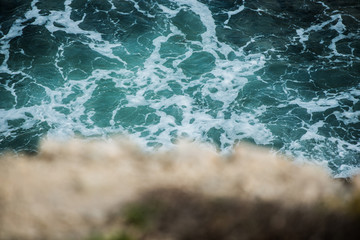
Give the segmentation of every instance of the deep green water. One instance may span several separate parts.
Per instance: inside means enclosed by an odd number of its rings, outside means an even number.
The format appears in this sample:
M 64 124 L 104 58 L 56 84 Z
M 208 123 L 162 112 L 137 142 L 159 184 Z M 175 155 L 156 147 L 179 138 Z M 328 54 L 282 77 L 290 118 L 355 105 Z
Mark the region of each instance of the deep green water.
M 184 137 L 198 141 L 214 143 L 221 151 L 228 152 L 235 143 L 246 141 L 266 146 L 295 157 L 297 161 L 309 160 L 329 167 L 334 176 L 349 176 L 360 170 L 360 2 L 356 0 L 341 1 L 281 0 L 114 0 L 0 0 L 0 150 L 35 151 L 39 140 L 45 137 L 67 139 L 75 135 L 104 138 L 119 134 L 127 134 L 149 148 L 168 148 L 178 139 Z

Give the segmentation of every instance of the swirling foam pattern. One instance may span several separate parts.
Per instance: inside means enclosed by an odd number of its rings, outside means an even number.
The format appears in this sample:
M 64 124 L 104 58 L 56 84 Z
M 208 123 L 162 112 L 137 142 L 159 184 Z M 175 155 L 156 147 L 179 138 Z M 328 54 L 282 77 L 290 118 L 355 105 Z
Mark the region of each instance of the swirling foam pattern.
M 104 138 L 116 134 L 126 134 L 139 141 L 150 149 L 170 147 L 178 138 L 186 137 L 194 140 L 212 142 L 224 153 L 239 141 L 249 141 L 294 156 L 297 161 L 308 159 L 328 166 L 334 176 L 348 176 L 360 170 L 360 1 L 268 0 L 89 0 L 2 0 L 0 9 L 0 150 L 35 151 L 38 140 L 43 137 L 66 139 L 75 135 Z

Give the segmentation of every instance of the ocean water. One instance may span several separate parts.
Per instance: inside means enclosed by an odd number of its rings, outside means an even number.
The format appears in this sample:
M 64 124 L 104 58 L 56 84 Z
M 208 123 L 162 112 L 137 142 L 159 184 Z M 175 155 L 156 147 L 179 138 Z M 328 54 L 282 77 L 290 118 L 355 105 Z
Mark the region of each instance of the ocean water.
M 167 0 L 0 0 L 0 151 L 36 151 L 39 140 L 43 138 L 67 139 L 76 136 L 105 139 L 120 134 L 128 135 L 151 150 L 171 147 L 180 138 L 212 143 L 224 154 L 239 142 L 251 142 L 293 156 L 296 161 L 311 161 L 327 166 L 335 178 L 349 176 L 360 171 L 360 1 L 353 0 Z

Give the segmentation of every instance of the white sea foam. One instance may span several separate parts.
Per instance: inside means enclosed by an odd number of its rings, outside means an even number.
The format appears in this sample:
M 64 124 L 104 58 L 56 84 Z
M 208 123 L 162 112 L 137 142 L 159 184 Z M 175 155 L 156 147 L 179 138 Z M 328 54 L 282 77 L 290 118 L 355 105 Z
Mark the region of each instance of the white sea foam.
M 236 10 L 230 11 L 228 11 L 226 12 L 228 16 L 228 19 L 223 23 L 226 25 L 228 24 L 232 16 L 238 14 L 244 10 L 245 8 L 245 3 L 244 1 L 243 5 L 239 6 Z M 231 28 L 232 27 L 226 26 L 227 28 Z
M 135 9 L 139 12 L 150 18 L 154 18 L 156 16 L 154 15 L 153 15 L 146 11 L 141 9 L 138 3 L 139 2 L 137 2 L 133 0 L 126 0 L 134 4 Z
M 313 139 L 318 141 L 319 140 L 324 140 L 325 138 L 325 137 L 318 134 L 318 131 L 319 127 L 323 127 L 324 126 L 324 122 L 323 121 L 319 121 L 316 123 L 308 126 L 307 131 L 300 139 L 301 141 Z
M 313 99 L 310 101 L 304 101 L 298 98 L 289 102 L 289 104 L 295 104 L 305 109 L 306 109 L 309 114 L 317 112 L 323 112 L 328 109 L 337 107 L 339 104 L 337 100 L 336 99 L 332 99 L 326 98 L 328 99 L 321 98 L 317 98 Z
M 178 8 L 174 10 L 167 7 L 161 4 L 158 4 L 159 7 L 162 11 L 163 12 L 169 17 L 174 17 L 178 14 L 181 9 L 184 9 L 182 8 Z
M 151 19 L 164 17 L 165 24 L 161 26 L 162 30 L 154 33 L 149 38 L 147 30 L 129 41 L 138 41 L 139 46 L 131 43 L 124 43 L 117 39 L 105 40 L 103 35 L 94 30 L 85 30 L 80 27 L 86 16 L 77 21 L 71 19 L 71 0 L 65 0 L 64 10 L 52 10 L 47 15 L 40 13 L 35 0 L 23 17 L 15 21 L 6 35 L 0 39 L 1 45 L 0 52 L 5 59 L 0 67 L 1 73 L 18 74 L 33 80 L 47 94 L 44 100 L 31 106 L 22 106 L 8 110 L 0 109 L 0 135 L 6 137 L 15 136 L 18 129 L 30 130 L 42 122 L 50 126 L 46 136 L 65 139 L 78 134 L 90 137 L 99 136 L 105 138 L 110 134 L 127 133 L 144 145 L 170 147 L 177 138 L 186 137 L 200 141 L 212 141 L 217 143 L 222 151 L 227 152 L 235 142 L 246 139 L 262 145 L 270 145 L 279 138 L 269 130 L 269 124 L 276 124 L 282 116 L 275 116 L 270 120 L 263 120 L 263 115 L 268 117 L 273 108 L 264 102 L 251 109 L 245 106 L 239 96 L 248 83 L 258 82 L 268 87 L 260 87 L 259 91 L 277 91 L 276 79 L 269 79 L 263 71 L 276 60 L 280 62 L 288 59 L 273 47 L 263 52 L 249 54 L 247 49 L 264 39 L 263 35 L 250 36 L 250 40 L 240 47 L 219 40 L 217 28 L 230 28 L 232 17 L 243 12 L 246 8 L 245 3 L 233 7 L 231 11 L 221 11 L 222 15 L 227 14 L 227 19 L 222 19 L 219 26 L 215 15 L 206 4 L 196 0 L 174 0 L 153 6 L 159 10 L 156 16 L 137 1 L 128 0 L 134 7 L 133 11 L 145 18 Z M 54 62 L 64 81 L 63 85 L 54 89 L 40 85 L 35 76 L 29 75 L 21 70 L 13 73 L 7 66 L 10 54 L 10 41 L 17 37 L 21 37 L 26 21 L 31 18 L 35 19 L 31 24 L 44 26 L 53 36 L 58 31 L 73 36 L 79 36 L 79 41 L 104 58 L 108 58 L 118 63 L 112 70 L 94 69 L 87 72 L 81 69 L 67 69 L 61 65 L 66 60 L 64 54 L 71 46 L 71 41 L 60 43 Z M 298 160 L 311 158 L 322 165 L 328 156 L 347 157 L 350 153 L 360 153 L 360 144 L 354 143 L 354 139 L 345 140 L 338 136 L 327 137 L 323 133 L 323 128 L 328 128 L 326 117 L 310 122 L 300 118 L 303 134 L 296 139 L 281 139 L 285 145 L 280 151 L 296 156 Z M 344 101 L 358 104 L 360 93 L 359 86 L 338 93 L 324 91 L 312 99 L 306 101 L 297 90 L 284 87 L 279 91 L 278 108 L 286 108 L 292 105 L 297 109 L 302 108 L 312 116 L 336 108 L 331 114 L 340 122 L 346 125 L 359 123 L 360 111 L 344 106 Z M 356 57 L 341 53 L 337 48 L 340 40 L 356 38 L 355 34 L 347 34 L 343 13 L 329 11 L 327 6 L 323 4 L 327 18 L 314 22 L 308 27 L 295 27 L 289 44 L 300 44 L 306 52 L 312 33 L 329 30 L 335 33 L 330 40 L 319 42 L 332 51 L 326 58 L 341 57 L 356 60 Z M 110 80 L 114 82 L 114 89 L 125 94 L 111 102 L 110 114 L 102 119 L 104 126 L 100 127 L 96 119 L 98 114 L 96 108 L 88 107 L 89 102 L 97 97 L 97 90 L 103 83 Z M 199 33 L 199 40 L 188 40 L 186 34 L 174 25 L 172 21 L 181 11 L 186 11 L 197 16 L 206 31 Z M 155 114 L 158 120 L 148 124 L 126 123 L 129 127 L 124 127 L 118 113 L 127 106 L 139 109 L 150 109 L 151 113 L 145 111 L 140 118 L 148 119 Z M 210 54 L 214 62 L 206 71 L 195 76 L 187 74 L 182 66 L 193 57 L 202 53 Z M 149 45 L 143 44 L 138 62 L 129 64 L 125 57 L 134 57 L 133 51 L 140 46 L 139 39 L 146 35 Z M 178 38 L 182 49 L 177 56 L 172 52 L 170 57 L 163 53 L 172 41 Z M 6 82 L 2 85 L 18 103 L 17 86 L 24 79 L 14 83 Z M 85 74 L 81 79 L 72 79 L 68 72 L 75 70 Z M 12 126 L 10 121 L 23 119 L 24 123 L 19 127 Z M 128 14 L 120 11 L 111 0 L 111 9 L 123 15 Z M 307 66 L 307 72 L 316 71 L 316 65 Z M 279 94 L 289 96 L 290 100 L 283 101 Z M 256 9 L 260 14 L 267 10 Z M 120 49 L 125 55 L 114 52 Z M 173 109 L 174 112 L 167 113 L 166 109 Z M 348 172 L 345 166 L 339 170 Z M 305 68 L 307 63 L 302 63 L 301 68 Z M 268 56 L 274 52 L 277 56 Z M 289 117 L 294 113 L 288 111 Z
M 339 171 L 340 173 L 334 175 L 335 178 L 348 178 L 353 176 L 358 175 L 360 174 L 360 168 L 358 167 L 351 166 L 346 164 L 342 164 L 339 168 Z
M 160 122 L 155 125 L 147 126 L 147 130 L 150 132 L 149 136 L 156 136 L 156 133 L 161 132 L 155 139 L 164 146 L 169 146 L 169 137 L 172 132 L 176 131 L 178 136 L 188 136 L 195 139 L 201 140 L 206 132 L 212 128 L 223 129 L 228 136 L 227 140 L 222 143 L 231 146 L 231 139 L 235 139 L 243 137 L 253 138 L 260 144 L 269 143 L 271 139 L 271 133 L 255 118 L 261 115 L 246 113 L 239 115 L 232 115 L 231 119 L 224 120 L 222 111 L 226 110 L 235 99 L 239 91 L 248 81 L 246 77 L 251 75 L 257 70 L 261 69 L 265 63 L 264 57 L 260 54 L 248 56 L 245 61 L 233 60 L 235 61 L 221 60 L 217 53 L 220 52 L 226 56 L 231 52 L 239 56 L 243 56 L 241 49 L 235 49 L 221 42 L 217 38 L 215 28 L 215 23 L 211 13 L 207 6 L 197 1 L 176 1 L 180 6 L 175 10 L 159 4 L 162 11 L 170 17 L 174 17 L 180 10 L 190 6 L 190 10 L 199 16 L 206 29 L 205 33 L 201 34 L 202 40 L 200 45 L 203 50 L 212 54 L 216 60 L 215 68 L 210 72 L 214 76 L 210 78 L 204 77 L 194 80 L 184 85 L 180 79 L 188 79 L 177 65 L 189 58 L 195 52 L 188 45 L 185 52 L 182 56 L 178 56 L 173 63 L 173 68 L 168 68 L 163 64 L 169 59 L 161 57 L 160 51 L 162 44 L 166 43 L 170 37 L 178 35 L 183 36 L 185 35 L 171 23 L 170 26 L 170 35 L 156 37 L 153 41 L 153 49 L 151 54 L 144 62 L 144 67 L 138 70 L 132 78 L 132 83 L 135 83 L 138 90 L 134 93 L 126 96 L 128 102 L 126 106 L 136 107 L 141 105 L 150 107 L 156 110 L 156 114 L 160 117 Z M 200 89 L 203 94 L 223 103 L 222 110 L 220 110 L 215 118 L 207 113 L 208 109 L 198 109 L 194 108 L 194 100 L 192 96 L 184 95 L 180 96 L 176 94 L 165 99 L 155 100 L 145 100 L 144 95 L 144 89 L 157 91 L 166 89 L 170 90 L 166 83 L 172 79 L 181 85 L 183 89 L 193 86 L 202 86 L 206 80 L 206 84 Z M 177 125 L 173 116 L 166 114 L 160 110 L 170 106 L 178 106 L 182 113 L 181 125 Z M 246 136 L 233 134 L 234 130 L 239 133 L 242 132 L 247 132 Z M 112 125 L 117 125 L 114 117 L 116 111 L 113 111 Z M 212 94 L 208 91 L 213 88 L 217 88 L 217 92 Z M 141 133 L 135 133 L 140 137 Z M 150 137 L 148 137 L 148 141 L 151 141 Z

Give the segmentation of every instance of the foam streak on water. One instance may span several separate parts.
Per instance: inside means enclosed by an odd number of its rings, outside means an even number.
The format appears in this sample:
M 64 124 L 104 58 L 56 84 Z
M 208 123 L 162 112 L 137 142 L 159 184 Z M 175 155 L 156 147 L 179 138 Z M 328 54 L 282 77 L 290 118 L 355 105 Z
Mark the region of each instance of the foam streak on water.
M 46 137 L 65 139 L 78 135 L 90 138 L 97 137 L 105 139 L 115 134 L 127 134 L 150 149 L 171 147 L 177 139 L 184 137 L 198 141 L 211 142 L 225 153 L 240 141 L 249 141 L 293 156 L 299 161 L 306 159 L 326 165 L 335 176 L 348 176 L 360 169 L 360 6 L 358 1 L 337 2 L 304 0 L 299 1 L 261 0 L 250 1 L 178 0 L 46 0 L 19 0 L 15 2 L 2 1 L 0 10 L 0 150 L 35 151 L 39 139 Z

